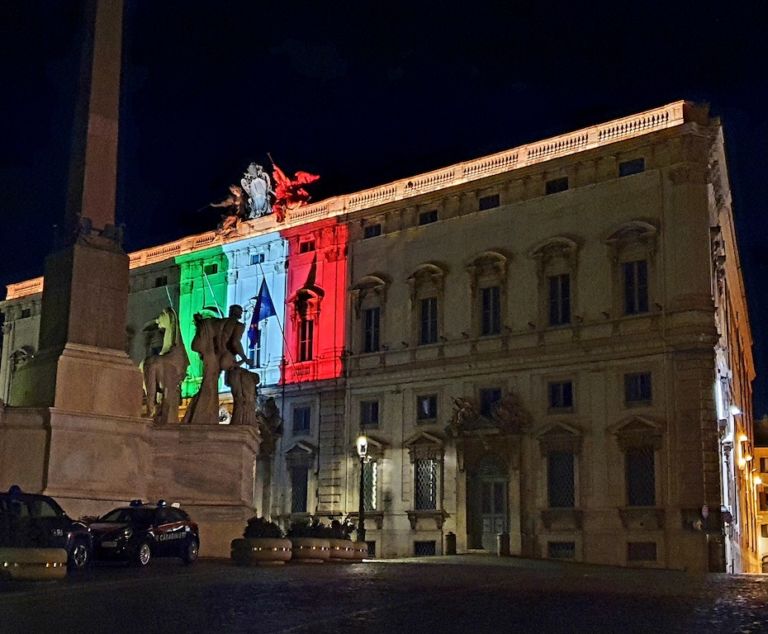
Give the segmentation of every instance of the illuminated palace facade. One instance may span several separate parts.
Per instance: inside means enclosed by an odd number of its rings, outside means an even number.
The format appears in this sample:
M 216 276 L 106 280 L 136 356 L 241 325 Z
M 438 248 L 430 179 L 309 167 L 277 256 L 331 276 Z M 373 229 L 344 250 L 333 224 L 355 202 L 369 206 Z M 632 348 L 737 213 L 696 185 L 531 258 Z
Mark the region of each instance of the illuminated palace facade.
M 364 431 L 370 446 L 364 476 L 367 538 L 377 558 L 442 553 L 455 537 L 458 551 L 495 551 L 498 532 L 508 534 L 512 554 L 608 564 L 733 571 L 756 570 L 755 484 L 751 467 L 753 369 L 750 328 L 734 230 L 721 125 L 703 108 L 681 102 L 295 210 L 279 225 L 271 215 L 241 223 L 232 234 L 207 233 L 132 254 L 127 346 L 137 364 L 158 345 L 144 326 L 170 304 L 178 311 L 184 342 L 192 342 L 193 314 L 241 304 L 249 326 L 256 303 L 267 291 L 274 307 L 242 341 L 261 377 L 260 399 L 274 398 L 283 419 L 282 434 L 262 450 L 255 469 L 252 507 L 285 525 L 300 516 L 357 516 L 360 474 L 354 439 Z M 11 285 L 6 299 L 0 399 L 14 405 L 14 373 L 37 349 L 42 279 Z M 195 393 L 202 371 L 196 354 L 189 352 L 192 363 L 181 389 L 185 402 Z M 229 393 L 221 381 L 221 425 L 228 422 Z

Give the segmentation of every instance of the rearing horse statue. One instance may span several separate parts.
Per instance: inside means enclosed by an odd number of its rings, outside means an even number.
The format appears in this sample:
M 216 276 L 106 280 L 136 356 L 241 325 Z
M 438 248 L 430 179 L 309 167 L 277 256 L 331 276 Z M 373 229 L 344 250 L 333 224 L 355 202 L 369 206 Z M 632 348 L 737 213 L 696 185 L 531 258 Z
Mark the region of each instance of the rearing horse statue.
M 144 387 L 147 398 L 148 413 L 158 424 L 177 423 L 181 396 L 179 386 L 185 375 L 190 362 L 183 342 L 176 312 L 170 307 L 164 309 L 154 321 L 158 328 L 163 331 L 163 344 L 160 353 L 146 357 L 140 365 L 144 380 Z

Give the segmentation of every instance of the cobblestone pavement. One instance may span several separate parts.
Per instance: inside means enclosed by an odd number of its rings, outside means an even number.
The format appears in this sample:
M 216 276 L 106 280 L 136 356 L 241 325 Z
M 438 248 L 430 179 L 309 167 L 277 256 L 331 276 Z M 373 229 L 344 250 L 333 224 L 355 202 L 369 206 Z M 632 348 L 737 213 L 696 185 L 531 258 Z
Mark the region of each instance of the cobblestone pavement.
M 768 632 L 768 575 L 691 575 L 681 572 L 624 569 L 485 556 L 457 556 L 347 564 L 295 565 L 267 568 L 244 568 L 217 561 L 203 561 L 189 568 L 172 561 L 156 561 L 146 570 L 98 565 L 94 570 L 56 583 L 0 583 L 0 632 L 162 632 L 166 634 L 185 632 L 428 632 Z

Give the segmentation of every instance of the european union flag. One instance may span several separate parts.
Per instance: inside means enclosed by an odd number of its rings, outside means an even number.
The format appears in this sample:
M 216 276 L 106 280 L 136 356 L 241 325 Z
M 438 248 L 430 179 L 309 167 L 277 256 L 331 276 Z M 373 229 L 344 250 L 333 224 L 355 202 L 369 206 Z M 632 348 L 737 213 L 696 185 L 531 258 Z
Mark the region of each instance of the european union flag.
M 266 283 L 266 279 L 262 279 L 261 286 L 258 295 L 254 299 L 256 300 L 248 334 L 249 349 L 253 349 L 257 348 L 260 340 L 259 322 L 277 314 Z

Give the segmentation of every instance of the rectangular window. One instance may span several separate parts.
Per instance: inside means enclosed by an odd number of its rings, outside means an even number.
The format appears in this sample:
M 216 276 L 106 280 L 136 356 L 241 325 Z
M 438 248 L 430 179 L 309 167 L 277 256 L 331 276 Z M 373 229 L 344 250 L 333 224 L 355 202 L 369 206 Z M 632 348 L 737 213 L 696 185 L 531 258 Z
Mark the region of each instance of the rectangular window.
M 562 559 L 571 560 L 575 559 L 575 542 L 556 541 L 558 542 L 548 542 L 547 549 L 548 558 L 553 559 Z
M 575 502 L 574 453 L 564 451 L 552 451 L 547 454 L 548 496 L 548 503 L 550 507 L 559 508 L 574 508 Z
M 644 158 L 641 157 L 619 163 L 619 176 L 622 177 L 639 173 L 644 172 L 645 168 Z
M 760 458 L 760 472 L 764 473 L 768 473 L 768 458 Z
M 490 417 L 492 415 L 494 407 L 501 399 L 502 392 L 500 388 L 485 388 L 479 390 L 480 412 L 482 416 Z
M 571 322 L 570 280 L 570 274 L 563 274 L 548 277 L 549 297 L 549 326 L 567 325 Z
M 573 385 L 571 381 L 564 381 L 562 382 L 550 382 L 548 385 L 548 407 L 552 410 L 573 410 Z
M 377 510 L 377 491 L 378 467 L 376 461 L 364 462 L 363 486 L 364 496 L 364 507 L 365 511 L 373 511 Z
M 650 404 L 652 400 L 652 381 L 650 372 L 644 372 L 642 373 L 632 373 L 624 375 L 625 401 L 626 405 Z
M 23 308 L 21 312 L 21 318 L 27 318 L 31 316 L 31 309 L 29 308 Z
M 499 194 L 494 194 L 485 196 L 479 198 L 478 203 L 478 207 L 479 211 L 487 210 L 500 206 L 500 198 Z
M 300 406 L 293 409 L 293 426 L 292 430 L 294 435 L 310 434 L 311 406 Z
M 569 184 L 568 177 L 562 177 L 546 181 L 545 186 L 545 194 L 548 195 L 557 193 L 568 190 Z
M 414 556 L 436 556 L 436 541 L 414 541 Z
M 376 400 L 372 401 L 360 401 L 360 427 L 365 428 L 378 427 L 379 423 L 379 402 Z
M 250 263 L 251 265 L 255 265 L 263 263 L 265 260 L 265 255 L 262 253 L 255 253 L 250 255 Z
M 212 275 L 217 274 L 218 270 L 218 264 L 216 263 L 211 263 L 213 264 L 208 264 L 204 266 L 203 270 L 205 275 Z
M 437 297 L 423 298 L 420 303 L 420 323 L 419 344 L 427 344 L 436 343 L 438 339 L 437 326 L 438 326 L 437 305 Z
M 305 466 L 295 466 L 290 469 L 291 487 L 291 513 L 307 513 L 308 483 L 309 468 Z
M 437 419 L 437 395 L 426 395 L 417 397 L 417 421 L 425 421 Z
M 168 280 L 167 276 L 160 276 L 156 278 L 155 279 L 154 284 L 155 288 L 157 288 L 167 286 L 168 282 Z
M 380 223 L 368 225 L 364 227 L 364 236 L 363 234 L 364 239 L 367 239 L 379 236 L 382 232 L 382 228 Z
M 626 315 L 639 314 L 648 312 L 648 286 L 647 263 L 644 259 L 638 261 L 626 262 L 622 264 L 622 269 L 624 296 L 624 311 Z
M 627 542 L 627 561 L 657 561 L 657 546 L 655 542 Z
M 311 240 L 307 240 L 300 242 L 299 247 L 299 253 L 306 253 L 310 252 L 315 251 L 315 240 L 313 239 Z
M 414 506 L 416 510 L 435 510 L 437 507 L 437 485 L 438 461 L 431 459 L 417 459 L 414 466 L 415 472 L 415 493 Z
M 380 343 L 379 339 L 380 333 L 380 307 L 375 307 L 363 310 L 363 349 L 365 353 L 379 351 Z
M 766 538 L 768 538 L 768 524 L 761 524 L 761 537 Z
M 498 335 L 501 331 L 501 319 L 500 290 L 499 286 L 486 287 L 481 289 L 481 336 Z
M 299 342 L 298 361 L 302 362 L 312 360 L 313 354 L 314 322 L 308 319 L 300 321 Z
M 655 506 L 655 450 L 652 446 L 629 447 L 625 453 L 627 497 L 627 506 Z
M 438 219 L 438 212 L 436 209 L 423 212 L 419 213 L 418 225 L 424 225 L 436 222 Z

